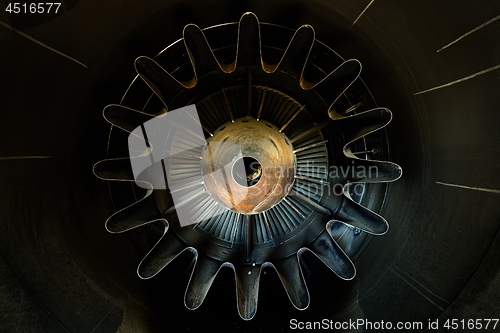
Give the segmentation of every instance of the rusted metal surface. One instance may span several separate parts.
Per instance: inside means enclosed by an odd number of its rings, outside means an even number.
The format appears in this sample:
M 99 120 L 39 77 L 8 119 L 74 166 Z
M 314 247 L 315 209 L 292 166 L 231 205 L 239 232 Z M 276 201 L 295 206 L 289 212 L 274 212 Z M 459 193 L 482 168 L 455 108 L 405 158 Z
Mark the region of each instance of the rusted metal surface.
M 228 123 L 221 126 L 207 142 L 202 154 L 202 163 L 203 177 L 206 188 L 220 204 L 235 212 L 245 214 L 252 214 L 262 212 L 277 204 L 289 193 L 294 181 L 296 162 L 292 147 L 284 134 L 279 132 L 275 126 L 266 121 L 258 121 L 250 116 L 242 119 L 238 119 L 233 123 Z M 253 158 L 256 162 L 249 166 L 254 169 L 250 177 L 260 176 L 259 182 L 252 186 L 242 186 L 235 178 L 242 177 L 235 174 L 245 169 L 243 157 Z

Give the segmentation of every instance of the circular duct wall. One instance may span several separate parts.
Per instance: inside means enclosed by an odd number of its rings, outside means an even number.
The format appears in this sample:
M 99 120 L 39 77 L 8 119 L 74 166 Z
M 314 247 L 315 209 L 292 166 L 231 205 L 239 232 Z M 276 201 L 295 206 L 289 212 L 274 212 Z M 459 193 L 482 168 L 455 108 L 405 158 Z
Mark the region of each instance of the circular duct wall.
M 1 73 L 2 102 L 0 112 L 2 147 L 0 151 L 0 254 L 0 329 L 6 332 L 151 332 L 199 330 L 264 332 L 288 329 L 292 318 L 302 321 L 364 319 L 371 321 L 427 323 L 431 320 L 494 318 L 500 313 L 498 302 L 500 288 L 498 231 L 500 214 L 499 143 L 500 31 L 500 5 L 495 1 L 353 1 L 257 1 L 247 2 L 141 1 L 64 1 L 56 15 L 0 13 Z M 262 275 L 258 313 L 252 321 L 241 320 L 236 309 L 234 278 L 230 270 L 221 270 L 202 306 L 194 312 L 181 305 L 192 266 L 192 257 L 184 253 L 152 280 L 141 280 L 136 273 L 137 264 L 158 238 L 146 228 L 118 235 L 108 234 L 103 224 L 108 217 L 135 200 L 124 183 L 121 196 L 110 196 L 108 183 L 96 178 L 91 171 L 95 162 L 106 158 L 110 125 L 101 117 L 104 106 L 119 102 L 136 74 L 133 64 L 139 55 L 152 57 L 181 37 L 184 26 L 192 22 L 202 28 L 235 21 L 246 11 L 253 11 L 261 21 L 296 29 L 304 24 L 313 24 L 317 38 L 347 59 L 358 59 L 363 65 L 361 77 L 378 104 L 393 111 L 393 121 L 385 128 L 390 150 L 390 159 L 404 169 L 403 178 L 391 184 L 380 213 L 389 221 L 390 231 L 383 236 L 371 238 L 355 260 L 358 276 L 352 281 L 343 281 L 312 257 L 305 258 L 303 269 L 311 297 L 310 308 L 299 312 L 289 302 L 276 273 Z

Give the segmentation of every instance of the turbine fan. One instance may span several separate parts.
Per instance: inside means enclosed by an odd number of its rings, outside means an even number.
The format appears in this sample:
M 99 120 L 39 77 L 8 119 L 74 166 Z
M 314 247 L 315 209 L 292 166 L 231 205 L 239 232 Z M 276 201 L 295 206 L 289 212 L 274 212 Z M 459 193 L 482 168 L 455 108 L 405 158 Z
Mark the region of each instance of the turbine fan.
M 141 80 L 134 80 L 120 105 L 109 105 L 103 111 L 105 120 L 124 131 L 112 131 L 108 145 L 110 158 L 96 163 L 93 170 L 97 177 L 108 180 L 134 181 L 130 158 L 114 158 L 126 151 L 126 135 L 146 121 L 188 104 L 196 104 L 207 145 L 180 158 L 181 163 L 164 163 L 173 177 L 167 190 L 148 189 L 141 199 L 112 215 L 105 223 L 111 233 L 121 233 L 158 221 L 164 224 L 162 237 L 138 265 L 138 275 L 144 279 L 152 278 L 183 251 L 193 252 L 196 262 L 185 295 L 186 308 L 195 309 L 201 305 L 221 267 L 232 267 L 236 277 L 238 313 L 247 321 L 256 315 L 260 274 L 265 267 L 274 267 L 293 305 L 300 310 L 308 307 L 309 295 L 300 264 L 302 252 L 311 251 L 341 279 L 352 279 L 357 272 L 347 253 L 355 254 L 366 234 L 381 235 L 388 231 L 388 223 L 379 215 L 361 204 L 381 207 L 386 189 L 385 183 L 397 180 L 403 171 L 397 164 L 371 158 L 387 159 L 387 144 L 383 132 L 373 133 L 390 123 L 392 115 L 388 109 L 375 107 L 367 88 L 357 80 L 362 66 L 357 60 L 345 61 L 328 47 L 316 41 L 313 28 L 307 24 L 294 31 L 274 25 L 260 24 L 254 13 L 245 13 L 238 23 L 221 25 L 202 30 L 195 25 L 186 25 L 182 39 L 169 46 L 154 59 L 139 57 L 134 64 Z M 249 193 L 236 204 L 221 182 L 210 174 L 210 165 L 217 161 L 231 159 L 225 149 L 204 153 L 211 142 L 228 142 L 239 145 L 246 173 L 230 177 Z M 171 195 L 174 190 L 182 199 L 182 205 L 202 222 L 181 228 Z M 193 135 L 179 134 L 179 146 L 196 147 Z M 254 189 L 279 183 L 283 190 L 264 194 Z M 291 172 L 287 177 L 268 174 L 269 168 L 283 168 Z M 149 158 L 147 151 L 129 152 L 135 158 Z M 348 239 L 346 233 L 355 235 Z

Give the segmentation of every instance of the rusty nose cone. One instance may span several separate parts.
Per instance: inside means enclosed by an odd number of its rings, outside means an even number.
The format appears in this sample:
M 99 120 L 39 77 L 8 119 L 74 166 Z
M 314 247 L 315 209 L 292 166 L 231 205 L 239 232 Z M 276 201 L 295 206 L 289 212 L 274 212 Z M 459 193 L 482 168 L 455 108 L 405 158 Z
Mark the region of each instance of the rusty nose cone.
M 253 214 L 265 211 L 277 204 L 288 194 L 294 182 L 296 167 L 296 160 L 293 148 L 287 137 L 274 126 L 266 121 L 245 117 L 225 124 L 218 128 L 207 142 L 202 153 L 202 170 L 205 187 L 221 205 L 235 212 L 245 214 Z

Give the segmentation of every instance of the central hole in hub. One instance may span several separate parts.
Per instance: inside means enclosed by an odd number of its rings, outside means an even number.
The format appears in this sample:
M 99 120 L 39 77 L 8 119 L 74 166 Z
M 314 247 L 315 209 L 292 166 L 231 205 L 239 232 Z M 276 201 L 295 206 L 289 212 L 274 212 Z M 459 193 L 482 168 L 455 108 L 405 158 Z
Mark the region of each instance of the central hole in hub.
M 249 187 L 253 186 L 258 183 L 261 177 L 262 173 L 262 169 L 261 165 L 258 160 L 252 157 L 242 157 L 235 162 L 232 169 L 232 174 L 234 179 L 239 185 Z

